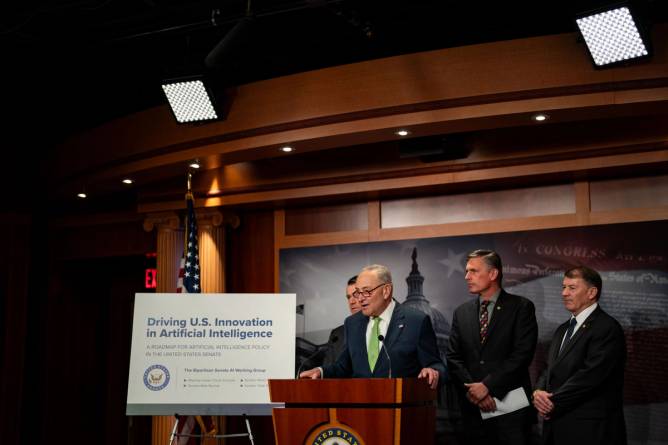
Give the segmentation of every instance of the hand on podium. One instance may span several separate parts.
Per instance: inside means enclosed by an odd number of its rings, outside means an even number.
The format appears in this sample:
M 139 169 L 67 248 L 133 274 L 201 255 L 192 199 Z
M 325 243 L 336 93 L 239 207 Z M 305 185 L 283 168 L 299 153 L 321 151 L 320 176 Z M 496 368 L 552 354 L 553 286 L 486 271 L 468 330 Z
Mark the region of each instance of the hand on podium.
M 432 368 L 423 368 L 418 376 L 419 379 L 426 378 L 429 385 L 431 389 L 436 389 L 438 385 L 439 376 L 439 372 Z
M 304 371 L 299 374 L 299 378 L 304 378 L 304 379 L 308 378 L 313 379 L 317 379 L 321 378 L 321 372 L 320 368 L 315 368 L 308 370 Z

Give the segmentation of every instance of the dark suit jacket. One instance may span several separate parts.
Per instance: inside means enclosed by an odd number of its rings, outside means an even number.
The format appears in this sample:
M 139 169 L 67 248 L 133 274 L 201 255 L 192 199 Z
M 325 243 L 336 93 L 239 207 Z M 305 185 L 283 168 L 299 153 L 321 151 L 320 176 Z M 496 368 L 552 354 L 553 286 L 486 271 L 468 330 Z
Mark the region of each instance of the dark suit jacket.
M 618 322 L 602 310 L 599 305 L 583 323 L 559 355 L 559 349 L 569 322 L 558 327 L 553 337 L 548 357 L 548 367 L 537 383 L 536 387 L 554 393 L 551 399 L 555 406 L 550 419 L 544 422 L 543 438 L 556 445 L 565 444 L 569 445 L 586 444 L 590 445 L 603 444 L 617 445 L 626 443 L 626 433 L 623 409 L 623 385 L 626 348 L 623 330 Z
M 445 366 L 440 358 L 437 346 L 436 337 L 429 317 L 425 314 L 396 303 L 384 342 L 385 348 L 391 359 L 392 377 L 417 377 L 422 368 L 429 367 L 438 370 L 440 375 L 439 381 L 443 383 L 445 376 Z M 348 317 L 344 322 L 345 336 L 345 346 L 336 363 L 332 365 L 323 367 L 324 377 L 329 378 L 338 378 L 351 377 L 355 378 L 388 377 L 389 373 L 389 364 L 386 354 L 381 350 L 374 371 L 369 369 L 367 354 L 366 331 L 369 319 L 361 311 Z
M 340 325 L 331 331 L 327 344 L 327 349 L 323 360 L 323 364 L 325 366 L 334 364 L 343 350 L 345 346 L 345 334 L 344 325 Z
M 497 301 L 489 326 L 486 344 L 481 344 L 479 329 L 479 301 L 477 297 L 457 308 L 454 313 L 452 327 L 446 354 L 449 373 L 454 382 L 463 394 L 466 390 L 463 383 L 484 382 L 492 396 L 502 400 L 509 391 L 522 386 L 530 399 L 531 383 L 528 368 L 533 358 L 537 341 L 537 327 L 534 304 L 526 298 L 508 293 L 502 290 Z M 462 395 L 462 415 L 480 419 L 479 410 Z

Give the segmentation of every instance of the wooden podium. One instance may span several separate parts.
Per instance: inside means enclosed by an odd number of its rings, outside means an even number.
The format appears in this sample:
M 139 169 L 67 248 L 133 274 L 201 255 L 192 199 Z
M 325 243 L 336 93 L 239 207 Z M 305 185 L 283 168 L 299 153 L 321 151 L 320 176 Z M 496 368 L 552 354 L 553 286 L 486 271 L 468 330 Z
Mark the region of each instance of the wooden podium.
M 435 429 L 435 409 L 436 391 L 430 389 L 424 379 L 405 378 L 389 379 L 331 379 L 309 380 L 269 380 L 271 402 L 285 402 L 285 408 L 273 408 L 273 419 L 276 445 L 325 445 L 329 444 L 368 445 L 433 444 Z

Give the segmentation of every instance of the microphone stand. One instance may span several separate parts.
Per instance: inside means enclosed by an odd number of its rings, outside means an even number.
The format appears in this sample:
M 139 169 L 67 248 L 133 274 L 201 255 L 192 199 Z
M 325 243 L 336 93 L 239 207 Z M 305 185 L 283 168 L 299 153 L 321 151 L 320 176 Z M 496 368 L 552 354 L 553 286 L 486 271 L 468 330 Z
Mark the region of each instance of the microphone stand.
M 317 348 L 315 352 L 310 355 L 303 361 L 302 362 L 299 367 L 296 374 L 295 379 L 299 379 L 299 376 L 302 369 L 304 365 L 310 361 L 318 354 L 323 351 L 323 349 Z M 325 349 L 329 348 L 327 346 Z
M 382 350 L 384 351 L 386 356 L 388 360 L 389 372 L 388 378 L 392 378 L 391 358 L 387 350 L 387 348 L 384 342 L 384 338 L 385 339 L 383 335 L 378 335 L 378 339 L 381 345 Z

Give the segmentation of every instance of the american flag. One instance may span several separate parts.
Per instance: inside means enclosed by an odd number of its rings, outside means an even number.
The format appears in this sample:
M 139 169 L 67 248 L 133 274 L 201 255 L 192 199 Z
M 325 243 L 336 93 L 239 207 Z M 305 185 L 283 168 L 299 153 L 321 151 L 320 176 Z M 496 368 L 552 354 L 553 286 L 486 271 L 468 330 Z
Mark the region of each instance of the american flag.
M 198 239 L 198 230 L 194 206 L 194 199 L 190 190 L 186 195 L 187 213 L 184 252 L 180 264 L 179 274 L 177 288 L 177 293 L 201 293 L 200 278 L 199 252 Z M 199 433 L 196 427 L 202 424 L 200 416 L 188 416 L 181 419 L 178 430 L 179 434 L 187 435 Z M 193 445 L 197 442 L 194 437 L 178 437 L 177 445 Z
M 187 210 L 187 215 L 184 253 L 180 265 L 177 289 L 177 293 L 201 293 L 200 278 L 199 249 L 198 244 L 198 231 L 196 218 L 194 210 L 194 201 L 192 193 L 188 192 L 186 196 Z

